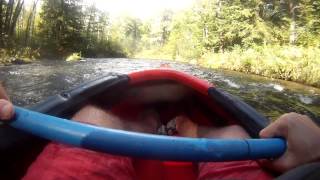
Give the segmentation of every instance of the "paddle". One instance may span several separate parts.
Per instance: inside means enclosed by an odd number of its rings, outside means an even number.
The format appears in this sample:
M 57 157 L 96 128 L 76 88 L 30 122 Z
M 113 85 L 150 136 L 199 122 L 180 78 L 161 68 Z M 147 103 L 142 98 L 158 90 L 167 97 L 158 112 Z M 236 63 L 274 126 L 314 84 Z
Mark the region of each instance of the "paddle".
M 13 127 L 46 139 L 89 149 L 113 154 L 137 157 L 141 158 L 180 161 L 229 161 L 251 159 L 276 158 L 280 156 L 285 152 L 286 147 L 286 143 L 282 138 L 262 139 L 203 139 L 174 137 L 130 132 L 99 127 L 59 118 L 35 112 L 25 109 L 19 107 L 15 107 L 15 116 L 9 124 Z

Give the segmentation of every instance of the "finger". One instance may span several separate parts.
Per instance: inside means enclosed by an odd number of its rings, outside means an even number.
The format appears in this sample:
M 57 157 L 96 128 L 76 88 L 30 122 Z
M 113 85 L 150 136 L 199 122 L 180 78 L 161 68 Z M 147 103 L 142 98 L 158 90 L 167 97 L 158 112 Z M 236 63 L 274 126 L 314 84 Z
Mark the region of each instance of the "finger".
M 288 131 L 288 126 L 290 119 L 291 115 L 289 114 L 284 114 L 278 119 L 262 130 L 261 130 L 259 134 L 261 138 L 267 138 L 274 137 L 278 136 L 287 137 Z
M 285 172 L 290 169 L 291 169 L 297 165 L 297 164 L 287 152 L 286 154 L 285 154 L 281 157 L 277 159 L 273 160 L 270 161 L 268 165 L 269 167 L 270 168 L 279 172 Z
M 258 161 L 260 165 L 268 169 L 277 171 L 278 172 L 284 172 L 293 167 L 293 162 L 291 161 L 292 159 L 287 155 L 289 154 L 284 154 L 283 156 L 277 159 L 272 160 L 270 159 L 266 159 L 260 160 Z
M 3 120 L 9 120 L 13 117 L 14 111 L 13 105 L 8 101 L 1 99 L 0 100 L 0 119 Z
M 5 93 L 5 89 L 1 86 L 1 82 L 0 84 L 0 99 L 4 99 L 9 100 L 9 98 L 6 92 Z

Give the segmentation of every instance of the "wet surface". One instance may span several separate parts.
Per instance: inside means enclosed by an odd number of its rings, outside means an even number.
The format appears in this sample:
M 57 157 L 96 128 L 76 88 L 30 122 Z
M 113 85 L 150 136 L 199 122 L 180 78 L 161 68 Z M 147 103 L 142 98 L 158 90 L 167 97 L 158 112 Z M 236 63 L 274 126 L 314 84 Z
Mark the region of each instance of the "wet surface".
M 259 76 L 249 75 L 241 73 L 226 71 L 204 69 L 191 65 L 174 62 L 150 60 L 121 59 L 114 58 L 110 59 L 87 59 L 81 62 L 47 61 L 36 62 L 31 64 L 19 65 L 15 65 L 0 67 L 0 81 L 3 81 L 13 102 L 17 105 L 27 107 L 33 105 L 49 96 L 53 95 L 86 81 L 93 79 L 111 72 L 126 73 L 139 70 L 169 66 L 173 69 L 179 70 L 209 81 L 216 85 L 217 87 L 237 96 L 255 108 L 270 119 L 274 119 L 284 113 L 293 111 L 305 114 L 315 119 L 320 119 L 320 89 L 315 88 L 295 83 L 265 78 Z

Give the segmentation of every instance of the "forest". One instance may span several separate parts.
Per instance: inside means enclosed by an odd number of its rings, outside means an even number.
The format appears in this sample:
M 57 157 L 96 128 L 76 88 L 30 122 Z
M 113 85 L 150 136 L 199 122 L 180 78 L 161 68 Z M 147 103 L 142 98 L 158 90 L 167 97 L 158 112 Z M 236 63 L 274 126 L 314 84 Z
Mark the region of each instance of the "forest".
M 94 4 L 90 5 L 85 4 L 80 0 L 33 0 L 32 5 L 26 5 L 25 0 L 0 0 L 0 62 L 7 63 L 18 60 L 30 61 L 36 59 L 64 59 L 73 53 L 77 53 L 84 57 L 100 58 L 105 57 L 128 57 L 158 59 L 168 59 L 191 63 L 210 68 L 219 68 L 233 70 L 281 79 L 294 81 L 320 87 L 320 0 L 198 0 L 188 9 L 177 12 L 167 9 L 156 17 L 145 20 L 124 15 L 115 19 L 110 18 L 109 13 L 99 10 Z

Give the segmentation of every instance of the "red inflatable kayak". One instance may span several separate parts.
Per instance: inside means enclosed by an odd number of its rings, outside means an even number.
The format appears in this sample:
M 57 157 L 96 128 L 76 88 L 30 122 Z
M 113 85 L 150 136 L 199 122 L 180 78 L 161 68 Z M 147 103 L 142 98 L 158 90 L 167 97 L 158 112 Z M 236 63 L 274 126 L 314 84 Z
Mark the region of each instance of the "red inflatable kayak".
M 240 124 L 253 137 L 258 137 L 258 132 L 268 124 L 268 120 L 254 109 L 250 106 L 239 99 L 217 88 L 213 85 L 206 81 L 184 73 L 167 69 L 156 69 L 124 74 L 119 74 L 111 73 L 108 75 L 81 85 L 73 89 L 47 99 L 32 108 L 32 110 L 47 114 L 64 118 L 69 118 L 88 102 L 93 102 L 111 111 L 121 118 L 128 119 L 136 116 L 142 109 L 151 107 L 159 112 L 160 117 L 162 124 L 167 124 L 179 114 L 183 114 L 188 116 L 198 124 L 203 125 L 225 126 L 231 124 Z M 0 141 L 1 150 L 6 156 L 0 158 L 5 166 L 1 167 L 0 174 L 0 178 L 13 179 L 22 177 L 28 167 L 47 142 L 5 126 L 1 126 L 0 135 L 13 138 Z M 148 160 L 136 160 L 134 164 L 139 179 L 196 179 L 197 175 L 197 169 L 192 162 L 171 162 Z M 174 136 L 174 130 L 167 126 L 163 132 Z

